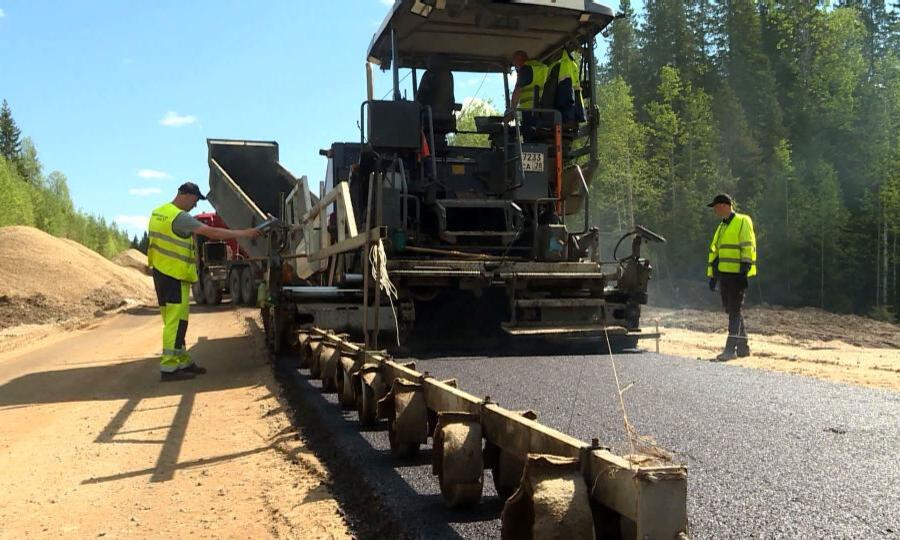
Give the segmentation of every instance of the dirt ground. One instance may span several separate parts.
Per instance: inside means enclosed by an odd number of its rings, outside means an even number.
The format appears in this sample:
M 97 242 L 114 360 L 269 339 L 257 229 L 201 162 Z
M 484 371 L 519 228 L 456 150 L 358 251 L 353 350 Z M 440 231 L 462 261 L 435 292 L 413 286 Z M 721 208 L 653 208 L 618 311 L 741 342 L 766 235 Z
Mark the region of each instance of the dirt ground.
M 811 308 L 797 309 L 749 308 L 744 314 L 750 337 L 752 356 L 728 362 L 743 366 L 798 374 L 839 382 L 900 391 L 900 326 L 857 316 L 838 315 Z M 663 336 L 660 342 L 660 353 L 709 361 L 722 350 L 727 334 L 727 315 L 722 312 L 690 309 L 680 310 L 647 307 L 642 313 L 643 325 L 652 330 L 657 320 Z M 653 343 L 645 342 L 643 346 L 652 349 Z
M 292 425 L 263 348 L 254 310 L 207 310 L 192 314 L 188 343 L 195 360 L 211 371 L 191 381 L 160 383 L 158 375 L 160 320 L 155 308 L 110 317 L 89 331 L 78 330 L 0 355 L 0 525 L 1 539 L 39 537 L 168 538 L 350 538 L 346 523 L 331 493 L 328 473 Z

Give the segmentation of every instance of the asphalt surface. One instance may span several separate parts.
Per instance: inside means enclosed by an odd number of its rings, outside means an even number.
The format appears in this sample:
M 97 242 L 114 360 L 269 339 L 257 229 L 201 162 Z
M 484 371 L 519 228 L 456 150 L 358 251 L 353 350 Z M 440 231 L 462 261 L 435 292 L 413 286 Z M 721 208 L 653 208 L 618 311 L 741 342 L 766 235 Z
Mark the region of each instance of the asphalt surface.
M 688 512 L 691 538 L 900 538 L 900 393 L 868 389 L 797 376 L 645 353 L 615 355 L 621 384 L 636 383 L 625 395 L 629 419 L 642 434 L 650 435 L 688 468 Z M 592 436 L 621 453 L 628 453 L 608 355 L 573 355 L 569 356 L 451 357 L 417 360 L 417 368 L 439 378 L 457 377 L 461 388 L 477 396 L 488 396 L 509 409 L 535 409 L 541 422 L 589 442 Z M 296 376 L 306 406 L 312 408 L 328 431 L 346 466 L 358 469 L 356 473 L 410 536 L 425 538 L 499 538 L 501 502 L 493 490 L 489 471 L 485 473 L 485 489 L 481 505 L 470 511 L 447 510 L 431 472 L 429 447 L 424 447 L 418 457 L 400 463 L 391 457 L 385 429 L 359 432 L 355 413 L 340 411 L 334 394 L 320 394 L 318 382 Z

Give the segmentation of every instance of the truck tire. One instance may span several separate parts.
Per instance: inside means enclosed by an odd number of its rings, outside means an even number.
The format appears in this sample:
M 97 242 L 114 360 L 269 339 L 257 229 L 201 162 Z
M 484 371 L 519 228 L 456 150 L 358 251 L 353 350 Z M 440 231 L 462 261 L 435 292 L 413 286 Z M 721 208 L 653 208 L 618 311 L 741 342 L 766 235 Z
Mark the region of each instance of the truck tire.
M 201 305 L 206 303 L 206 300 L 202 282 L 202 279 L 201 279 L 191 285 L 191 292 L 194 300 L 196 304 Z
M 241 278 L 241 270 L 238 266 L 230 270 L 229 277 L 229 290 L 231 298 L 231 302 L 234 306 L 242 303 Z
M 221 303 L 222 299 L 222 291 L 213 279 L 205 279 L 203 282 L 204 294 L 206 303 L 210 305 L 217 305 Z
M 248 266 L 241 270 L 240 287 L 242 302 L 246 305 L 254 305 L 256 302 L 256 297 L 257 293 L 252 269 Z

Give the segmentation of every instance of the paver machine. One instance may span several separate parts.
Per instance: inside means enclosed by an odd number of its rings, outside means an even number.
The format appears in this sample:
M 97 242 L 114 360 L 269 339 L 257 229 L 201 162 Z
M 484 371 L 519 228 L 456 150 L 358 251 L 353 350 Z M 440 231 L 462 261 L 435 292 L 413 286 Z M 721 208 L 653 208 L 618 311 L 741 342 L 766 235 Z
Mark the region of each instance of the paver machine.
M 393 74 L 392 100 L 370 99 L 361 105 L 360 142 L 334 144 L 326 153 L 329 159 L 327 188 L 347 180 L 357 228 L 383 228 L 387 274 L 398 292 L 399 321 L 405 330 L 447 330 L 447 322 L 474 321 L 477 328 L 497 328 L 516 336 L 586 336 L 609 331 L 620 341 L 633 341 L 639 334 L 640 305 L 645 302 L 650 263 L 639 255 L 642 241 L 661 239 L 645 229 L 635 230 L 632 255 L 604 265 L 589 215 L 591 194 L 588 180 L 595 174 L 597 143 L 595 37 L 615 18 L 611 9 L 591 1 L 524 0 L 520 1 L 410 1 L 396 1 L 369 47 L 368 61 Z M 507 108 L 511 92 L 508 74 L 513 53 L 522 50 L 548 67 L 547 81 L 529 110 L 518 110 L 514 116 L 475 117 L 475 130 L 488 144 L 474 148 L 453 143 L 460 130 L 453 73 L 475 73 L 502 78 Z M 579 76 L 562 89 L 558 62 L 564 54 L 579 60 Z M 360 270 L 366 261 L 344 260 L 345 274 Z M 401 70 L 413 81 L 406 100 L 401 92 Z M 564 96 L 578 108 L 584 100 L 583 115 L 569 113 Z
M 633 346 L 640 336 L 640 305 L 646 303 L 651 264 L 640 254 L 643 242 L 665 240 L 641 227 L 628 234 L 632 253 L 617 260 L 601 258 L 598 230 L 591 227 L 590 201 L 605 194 L 589 190 L 596 169 L 598 119 L 596 97 L 595 37 L 615 18 L 612 9 L 589 0 L 396 0 L 368 48 L 368 99 L 358 107 L 360 129 L 356 141 L 335 143 L 320 153 L 328 159 L 326 177 L 317 190 L 304 179 L 284 197 L 279 259 L 270 263 L 268 320 L 276 327 L 304 324 L 362 332 L 376 346 L 379 331 L 397 332 L 398 340 L 450 336 L 468 331 L 544 338 L 608 336 L 619 346 Z M 511 59 L 517 50 L 548 66 L 547 83 L 534 94 L 533 107 L 504 115 L 475 117 L 475 130 L 463 130 L 458 123 L 461 91 L 454 87 L 454 73 L 501 80 L 508 109 L 511 95 Z M 390 99 L 374 99 L 372 66 L 391 73 Z M 559 61 L 566 54 L 578 64 L 578 75 L 561 82 Z M 483 144 L 465 146 L 462 135 L 479 135 Z M 574 114 L 559 103 L 577 104 Z

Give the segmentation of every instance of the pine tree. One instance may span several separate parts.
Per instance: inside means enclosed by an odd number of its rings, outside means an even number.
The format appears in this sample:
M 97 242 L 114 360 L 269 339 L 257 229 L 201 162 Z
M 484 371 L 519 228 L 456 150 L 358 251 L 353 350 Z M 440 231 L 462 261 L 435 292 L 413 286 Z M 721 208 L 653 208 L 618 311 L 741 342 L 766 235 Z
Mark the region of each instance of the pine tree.
M 644 96 L 651 96 L 661 81 L 659 77 L 664 66 L 671 66 L 677 69 L 681 80 L 689 83 L 704 85 L 707 81 L 706 75 L 710 70 L 710 63 L 706 54 L 709 7 L 703 0 L 648 0 L 645 4 L 646 13 L 645 22 L 639 33 L 642 45 L 640 56 L 643 64 L 640 86 Z
M 608 79 L 612 80 L 616 77 L 620 77 L 630 86 L 634 86 L 638 81 L 639 60 L 636 39 L 634 21 L 635 15 L 629 0 L 620 0 L 620 11 L 624 17 L 615 20 L 611 26 L 611 39 L 609 51 Z
M 723 37 L 719 54 L 729 85 L 739 99 L 745 113 L 749 125 L 756 139 L 767 151 L 773 149 L 784 136 L 781 106 L 778 101 L 774 74 L 770 62 L 763 49 L 762 24 L 755 2 L 751 0 L 731 0 L 720 5 L 719 16 L 720 20 L 719 24 Z
M 15 163 L 19 156 L 21 149 L 21 143 L 20 139 L 21 133 L 14 120 L 7 101 L 4 98 L 0 112 L 0 154 L 8 163 Z
M 149 232 L 145 231 L 140 241 L 137 249 L 146 255 L 148 250 L 149 244 L 149 238 L 148 233 Z

